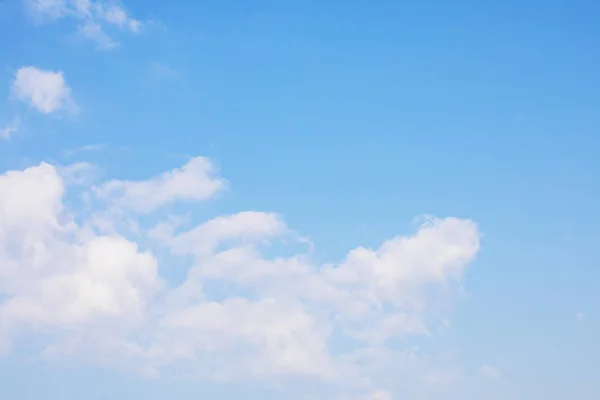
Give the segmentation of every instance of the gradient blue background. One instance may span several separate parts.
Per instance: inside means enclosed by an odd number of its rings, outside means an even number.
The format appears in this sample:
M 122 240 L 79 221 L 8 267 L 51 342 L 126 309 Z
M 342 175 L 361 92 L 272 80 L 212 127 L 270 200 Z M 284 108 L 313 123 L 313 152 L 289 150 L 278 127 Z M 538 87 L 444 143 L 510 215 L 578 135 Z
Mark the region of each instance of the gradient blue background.
M 24 64 L 63 70 L 83 113 L 72 119 L 46 119 L 30 113 L 18 137 L 0 144 L 0 170 L 19 168 L 42 160 L 69 161 L 64 151 L 91 144 L 107 144 L 108 150 L 78 156 L 107 167 L 107 174 L 121 178 L 144 178 L 181 164 L 183 155 L 206 155 L 216 160 L 233 191 L 209 207 L 216 213 L 252 209 L 282 212 L 290 226 L 313 239 L 322 258 L 336 259 L 358 244 L 373 245 L 398 233 L 410 233 L 412 218 L 422 213 L 475 219 L 484 233 L 482 250 L 465 281 L 466 294 L 454 307 L 451 330 L 437 343 L 456 352 L 467 376 L 457 389 L 438 398 L 479 400 L 491 393 L 509 399 L 600 399 L 600 269 L 600 3 L 596 1 L 325 1 L 126 1 L 126 6 L 134 17 L 158 21 L 141 37 L 120 36 L 121 48 L 101 54 L 88 43 L 72 41 L 73 24 L 69 21 L 36 27 L 27 20 L 20 1 L 10 0 L 0 6 L 0 92 L 8 95 L 13 72 Z M 0 399 L 115 399 L 280 398 L 281 393 L 203 384 L 143 381 L 115 373 L 82 368 L 32 365 L 23 359 L 0 358 Z M 489 362 L 499 367 L 503 376 L 494 383 L 480 379 L 472 371 Z M 9 98 L 0 107 L 0 124 L 9 120 L 16 106 Z

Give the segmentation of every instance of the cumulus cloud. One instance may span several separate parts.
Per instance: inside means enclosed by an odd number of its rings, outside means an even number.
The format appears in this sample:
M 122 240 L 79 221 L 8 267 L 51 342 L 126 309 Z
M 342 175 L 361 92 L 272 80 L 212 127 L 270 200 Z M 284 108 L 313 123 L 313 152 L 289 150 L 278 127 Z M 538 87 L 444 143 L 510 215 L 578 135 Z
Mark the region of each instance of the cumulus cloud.
M 10 139 L 15 132 L 19 129 L 20 123 L 20 116 L 16 116 L 2 128 L 0 130 L 0 139 Z
M 64 110 L 71 111 L 76 111 L 77 107 L 71 98 L 71 90 L 67 85 L 62 71 L 43 70 L 33 66 L 23 66 L 17 72 L 12 87 L 12 92 L 14 96 L 20 100 L 25 102 L 38 111 L 44 114 L 49 114 Z
M 136 34 L 142 30 L 143 25 L 141 21 L 130 16 L 122 6 L 114 3 L 108 3 L 98 0 L 24 0 L 27 8 L 33 17 L 39 21 L 54 21 L 67 18 L 77 20 L 79 35 L 95 42 L 99 49 L 106 50 L 115 48 L 118 44 L 106 32 L 106 28 L 110 27 Z
M 188 377 L 225 381 L 279 379 L 301 376 L 326 381 L 353 393 L 352 398 L 390 400 L 392 394 L 381 389 L 381 376 L 398 373 L 404 365 L 423 365 L 416 354 L 405 354 L 387 347 L 389 341 L 427 333 L 432 324 L 440 324 L 432 310 L 435 298 L 443 295 L 460 279 L 480 248 L 477 225 L 470 220 L 428 217 L 414 235 L 393 237 L 374 249 L 360 247 L 352 250 L 339 262 L 324 264 L 313 263 L 310 251 L 283 256 L 268 250 L 273 243 L 297 238 L 279 214 L 248 210 L 216 217 L 184 229 L 173 215 L 149 227 L 140 218 L 137 237 L 116 229 L 107 234 L 93 227 L 94 214 L 116 207 L 132 219 L 175 202 L 206 201 L 224 187 L 210 160 L 197 156 L 181 167 L 144 181 L 113 180 L 94 186 L 77 186 L 96 201 L 94 211 L 83 213 L 69 205 L 70 187 L 66 170 L 45 163 L 19 171 L 9 171 L 0 176 L 0 349 L 8 353 L 15 342 L 35 337 L 40 345 L 35 351 L 47 357 L 68 357 L 108 367 L 122 368 L 146 375 Z M 165 280 L 160 272 L 174 260 L 190 263 L 186 280 L 178 284 Z M 333 338 L 347 338 L 351 348 L 341 350 L 332 345 Z M 169 257 L 158 259 L 155 245 L 170 251 Z M 79 165 L 69 171 L 83 170 Z

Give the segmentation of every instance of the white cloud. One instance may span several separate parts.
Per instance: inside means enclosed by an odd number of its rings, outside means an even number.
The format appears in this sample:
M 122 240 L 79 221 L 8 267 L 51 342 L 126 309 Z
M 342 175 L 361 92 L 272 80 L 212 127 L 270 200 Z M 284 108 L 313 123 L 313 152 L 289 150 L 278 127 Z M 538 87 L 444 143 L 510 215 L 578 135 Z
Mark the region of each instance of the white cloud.
M 68 179 L 84 185 L 87 181 L 72 178 L 88 168 L 86 164 L 60 169 L 46 163 L 20 171 L 10 171 L 0 176 L 0 300 L 0 350 L 9 351 L 13 342 L 35 336 L 45 357 L 68 357 L 109 367 L 122 368 L 148 375 L 163 375 L 227 381 L 302 376 L 328 381 L 359 399 L 390 400 L 391 393 L 380 389 L 391 377 L 410 367 L 425 368 L 419 357 L 386 348 L 388 340 L 427 333 L 431 325 L 444 323 L 431 312 L 436 297 L 441 296 L 459 280 L 479 249 L 478 229 L 472 221 L 453 218 L 428 218 L 414 235 L 394 237 L 375 249 L 355 248 L 339 263 L 320 265 L 311 261 L 310 251 L 279 257 L 263 250 L 274 242 L 298 238 L 279 215 L 251 210 L 217 217 L 180 232 L 182 220 L 173 215 L 148 228 L 138 216 L 175 201 L 199 201 L 208 199 L 225 185 L 208 159 L 196 157 L 182 167 L 144 181 L 111 181 L 83 191 L 103 202 L 96 210 L 82 212 L 70 206 Z M 114 230 L 108 236 L 92 228 L 95 216 L 115 207 L 125 216 L 135 221 L 139 230 L 135 241 L 125 232 Z M 174 262 L 191 262 L 186 280 L 178 285 L 164 280 L 159 272 Z M 352 348 L 342 350 L 331 347 L 335 338 L 348 338 Z M 155 257 L 160 247 L 170 249 L 171 254 L 165 259 Z
M 27 103 L 32 107 L 44 114 L 51 114 L 63 110 L 72 111 L 76 111 L 77 107 L 71 98 L 71 91 L 65 81 L 62 71 L 54 71 L 39 69 L 33 66 L 26 66 L 20 68 L 17 72 L 12 87 L 12 92 L 14 96 Z
M 113 3 L 109 4 L 99 0 L 24 0 L 28 10 L 37 21 L 53 21 L 65 18 L 70 18 L 76 20 L 78 24 L 78 31 L 81 36 L 95 42 L 99 49 L 106 50 L 115 48 L 118 44 L 105 31 L 109 26 L 136 34 L 140 33 L 144 25 L 141 21 L 130 16 L 123 7 Z
M 266 213 L 251 211 L 247 211 L 228 216 L 221 216 L 213 219 L 173 238 L 171 245 L 175 252 L 181 254 L 196 254 L 204 255 L 213 253 L 218 245 L 224 241 L 236 239 L 270 238 L 279 236 L 285 232 L 286 228 L 285 224 L 278 215 L 271 213 Z
M 134 181 L 112 180 L 96 188 L 96 194 L 102 198 L 111 201 L 116 205 L 123 208 L 141 213 L 147 213 L 153 211 L 162 206 L 178 201 L 198 201 L 210 198 L 225 187 L 225 182 L 216 176 L 216 169 L 210 161 L 203 157 L 196 157 L 187 162 L 184 166 L 165 173 L 146 181 Z
M 9 336 L 15 331 L 32 332 L 51 329 L 58 332 L 69 331 L 81 334 L 89 329 L 95 329 L 110 323 L 115 329 L 141 321 L 144 316 L 144 308 L 151 292 L 160 286 L 156 261 L 150 253 L 139 251 L 136 244 L 119 237 L 101 237 L 78 227 L 62 203 L 65 185 L 56 168 L 47 163 L 21 171 L 12 171 L 0 176 L 0 296 L 7 297 L 0 305 L 0 343 L 7 344 Z
M 20 118 L 19 116 L 15 116 L 12 120 L 5 125 L 1 130 L 0 128 L 0 139 L 10 139 L 15 132 L 19 129 L 20 123 Z
M 479 368 L 479 374 L 484 377 L 492 379 L 496 379 L 500 377 L 501 373 L 499 369 L 495 367 L 486 365 L 485 365 Z
M 577 312 L 576 315 L 577 320 L 579 321 L 583 321 L 585 319 L 585 315 L 581 312 Z
M 154 350 L 175 358 L 198 353 L 210 356 L 213 370 L 208 375 L 223 380 L 235 379 L 241 376 L 270 376 L 296 374 L 321 377 L 333 374 L 331 360 L 326 347 L 326 336 L 329 332 L 319 327 L 316 318 L 299 304 L 292 305 L 269 298 L 254 301 L 242 298 L 232 297 L 221 302 L 209 301 L 202 301 L 168 314 L 159 322 L 161 336 L 169 339 L 157 342 Z

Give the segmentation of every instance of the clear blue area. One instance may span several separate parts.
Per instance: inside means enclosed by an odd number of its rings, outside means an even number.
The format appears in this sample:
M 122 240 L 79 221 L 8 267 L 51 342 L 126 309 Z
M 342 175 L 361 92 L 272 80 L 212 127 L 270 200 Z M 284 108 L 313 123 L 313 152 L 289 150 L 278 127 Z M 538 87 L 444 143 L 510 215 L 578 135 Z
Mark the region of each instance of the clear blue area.
M 182 155 L 207 155 L 218 162 L 223 176 L 231 182 L 231 192 L 210 206 L 217 213 L 251 209 L 281 212 L 290 226 L 313 239 L 322 258 L 336 260 L 357 244 L 374 246 L 397 233 L 410 233 L 412 218 L 422 213 L 475 219 L 484 234 L 482 250 L 465 281 L 466 296 L 455 303 L 450 331 L 440 342 L 455 351 L 466 372 L 492 361 L 502 370 L 502 379 L 490 383 L 470 373 L 453 393 L 440 395 L 439 399 L 497 399 L 600 399 L 600 212 L 600 3 L 591 0 L 523 1 L 277 1 L 126 1 L 132 16 L 160 21 L 140 37 L 118 36 L 121 46 L 113 52 L 97 52 L 90 43 L 70 40 L 74 25 L 68 21 L 37 27 L 28 22 L 17 0 L 0 3 L 0 96 L 7 96 L 14 70 L 28 64 L 63 71 L 83 112 L 75 118 L 44 118 L 32 112 L 24 122 L 23 133 L 0 145 L 0 170 L 19 168 L 40 160 L 76 161 L 65 156 L 65 150 L 91 144 L 108 144 L 110 150 L 77 156 L 104 165 L 108 176 L 123 178 L 144 178 L 182 164 Z M 214 385 L 143 381 L 116 373 L 31 366 L 22 360 L 0 358 L 0 399 L 115 399 L 280 398 L 257 389 L 233 389 Z M 0 106 L 0 126 L 12 116 L 17 105 L 9 99 Z

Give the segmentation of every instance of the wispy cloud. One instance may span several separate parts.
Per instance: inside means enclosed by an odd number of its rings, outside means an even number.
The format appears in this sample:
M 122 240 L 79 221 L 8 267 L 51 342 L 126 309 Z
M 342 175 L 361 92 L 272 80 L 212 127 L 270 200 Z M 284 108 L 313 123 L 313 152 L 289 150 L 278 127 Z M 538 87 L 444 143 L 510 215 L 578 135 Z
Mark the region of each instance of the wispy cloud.
M 111 50 L 118 47 L 118 43 L 109 36 L 106 33 L 103 29 L 100 24 L 91 22 L 83 25 L 78 28 L 78 32 L 81 37 L 88 39 L 94 42 L 98 50 Z
M 0 138 L 5 139 L 10 139 L 15 132 L 19 129 L 20 123 L 20 117 L 17 115 L 1 129 L 0 130 Z
M 155 62 L 151 64 L 151 68 L 153 72 L 160 75 L 171 78 L 175 78 L 180 76 L 180 73 L 167 64 L 159 62 Z
M 501 373 L 499 369 L 496 367 L 491 366 L 487 365 L 485 365 L 479 368 L 479 374 L 484 377 L 492 379 L 496 379 L 500 377 Z
M 69 149 L 64 152 L 65 157 L 70 157 L 83 153 L 98 152 L 104 150 L 107 146 L 104 144 L 87 144 L 89 145 L 84 145 L 77 148 Z
M 122 6 L 115 4 L 107 4 L 98 0 L 24 0 L 29 12 L 35 20 L 41 23 L 55 21 L 63 19 L 74 19 L 78 25 L 77 31 L 80 36 L 94 42 L 98 49 L 105 50 L 113 49 L 118 46 L 118 42 L 111 38 L 106 32 L 106 28 L 115 28 L 122 31 L 127 31 L 133 34 L 137 34 L 141 32 L 144 26 L 143 22 L 130 16 Z

